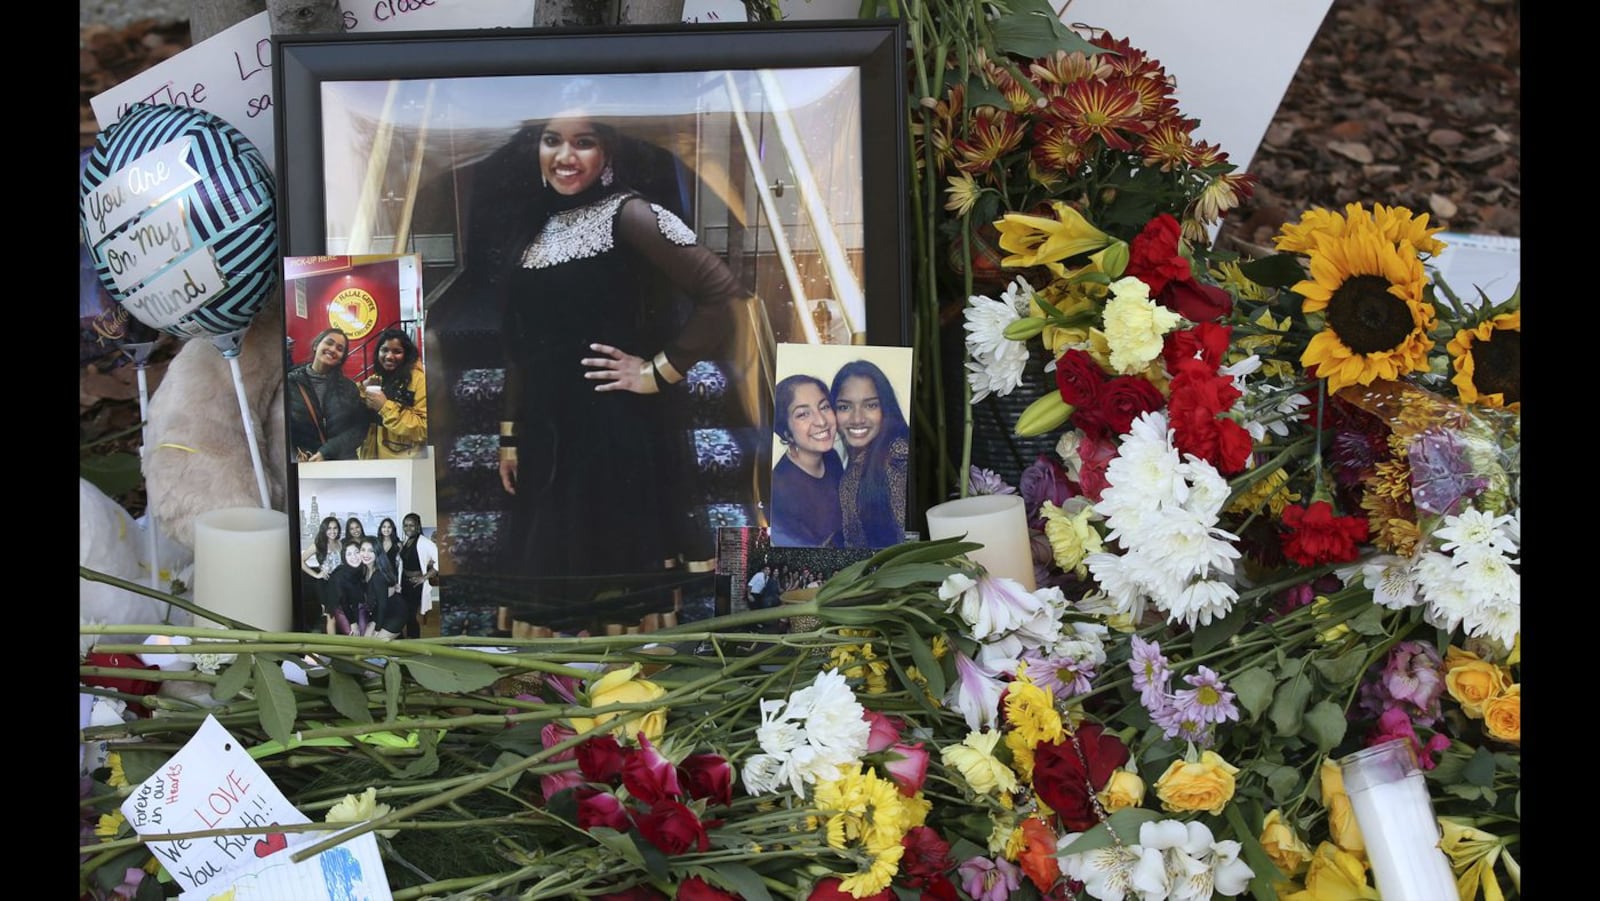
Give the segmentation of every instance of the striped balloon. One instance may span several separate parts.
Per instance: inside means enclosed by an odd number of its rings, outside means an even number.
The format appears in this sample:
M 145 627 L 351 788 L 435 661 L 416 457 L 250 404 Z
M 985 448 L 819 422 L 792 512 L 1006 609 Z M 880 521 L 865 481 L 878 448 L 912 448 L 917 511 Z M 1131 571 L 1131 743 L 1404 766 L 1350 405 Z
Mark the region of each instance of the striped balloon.
M 245 329 L 277 286 L 280 271 L 273 176 L 262 155 L 242 133 L 214 114 L 185 106 L 138 104 L 97 136 L 80 180 L 80 224 L 98 276 L 117 303 L 142 323 L 182 338 L 226 334 Z

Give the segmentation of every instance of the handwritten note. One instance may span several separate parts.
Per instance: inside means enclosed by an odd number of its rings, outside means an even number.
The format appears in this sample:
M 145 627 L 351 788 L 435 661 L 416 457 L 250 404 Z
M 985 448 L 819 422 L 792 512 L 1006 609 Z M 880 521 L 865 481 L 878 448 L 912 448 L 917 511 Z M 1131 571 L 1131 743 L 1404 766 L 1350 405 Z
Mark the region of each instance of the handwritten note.
M 262 12 L 239 23 L 90 99 L 99 126 L 104 130 L 117 121 L 136 103 L 180 106 L 205 110 L 223 119 L 249 139 L 271 165 L 275 159 L 272 107 L 271 45 L 268 13 Z
M 532 27 L 534 19 L 535 0 L 366 0 L 341 4 L 345 31 L 447 30 L 510 27 Z
M 290 858 L 298 847 L 323 839 L 326 833 L 301 833 L 291 840 L 286 851 L 262 860 L 253 860 L 223 875 L 215 886 L 182 893 L 178 901 L 336 901 L 389 901 L 392 897 L 379 853 L 375 834 L 368 832 L 296 864 Z
M 311 822 L 291 804 L 239 742 L 215 718 L 209 715 L 190 741 L 164 765 L 139 785 L 120 807 L 124 815 L 184 891 L 191 891 L 216 882 L 223 873 L 244 863 L 283 854 L 288 845 L 285 833 L 271 831 L 272 826 Z M 260 830 L 245 834 L 165 841 L 151 840 L 158 835 L 217 829 Z

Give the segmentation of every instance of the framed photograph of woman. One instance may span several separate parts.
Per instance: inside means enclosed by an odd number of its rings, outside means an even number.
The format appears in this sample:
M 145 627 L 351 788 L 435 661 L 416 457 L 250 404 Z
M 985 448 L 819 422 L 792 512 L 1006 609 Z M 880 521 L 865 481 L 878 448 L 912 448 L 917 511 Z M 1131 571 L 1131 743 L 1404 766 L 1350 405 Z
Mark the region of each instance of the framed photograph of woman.
M 418 253 L 422 262 L 423 336 L 437 497 L 440 605 L 507 609 L 514 620 L 563 630 L 632 624 L 713 592 L 717 529 L 768 524 L 776 345 L 908 345 L 904 158 L 903 24 L 865 20 L 833 23 L 782 23 L 273 38 L 279 133 L 302 137 L 277 143 L 283 181 L 280 238 L 289 254 Z

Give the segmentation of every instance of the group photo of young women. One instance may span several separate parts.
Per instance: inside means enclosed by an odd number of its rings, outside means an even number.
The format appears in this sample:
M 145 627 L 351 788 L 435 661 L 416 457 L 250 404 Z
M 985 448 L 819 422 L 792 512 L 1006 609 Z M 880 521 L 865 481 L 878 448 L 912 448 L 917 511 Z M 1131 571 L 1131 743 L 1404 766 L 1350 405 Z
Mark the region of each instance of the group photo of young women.
M 769 524 L 773 547 L 826 547 L 883 548 L 905 541 L 910 428 L 905 412 L 909 407 L 910 349 L 889 347 L 823 347 L 784 344 L 779 348 L 774 406 L 774 465 L 771 477 Z

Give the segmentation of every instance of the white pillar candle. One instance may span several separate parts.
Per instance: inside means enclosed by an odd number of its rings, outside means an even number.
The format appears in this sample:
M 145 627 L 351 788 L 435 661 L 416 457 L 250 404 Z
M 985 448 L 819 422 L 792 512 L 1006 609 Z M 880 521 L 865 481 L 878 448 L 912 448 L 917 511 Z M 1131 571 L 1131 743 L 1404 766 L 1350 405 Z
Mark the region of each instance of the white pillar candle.
M 1456 898 L 1456 882 L 1447 857 L 1439 847 L 1441 834 L 1425 782 L 1408 739 L 1400 738 L 1374 745 L 1339 760 L 1345 789 L 1360 829 L 1377 888 L 1385 901 L 1436 901 Z
M 196 516 L 193 599 L 202 607 L 267 631 L 290 631 L 292 624 L 291 574 L 294 566 L 290 551 L 288 514 L 256 507 L 238 507 L 209 511 Z M 207 619 L 198 619 L 196 625 L 223 625 Z
M 936 505 L 927 511 L 929 538 L 939 539 L 965 536 L 966 540 L 983 544 L 982 548 L 971 552 L 969 556 L 993 575 L 1015 580 L 1031 592 L 1035 589 L 1034 569 L 1024 503 L 1018 495 L 977 495 Z

